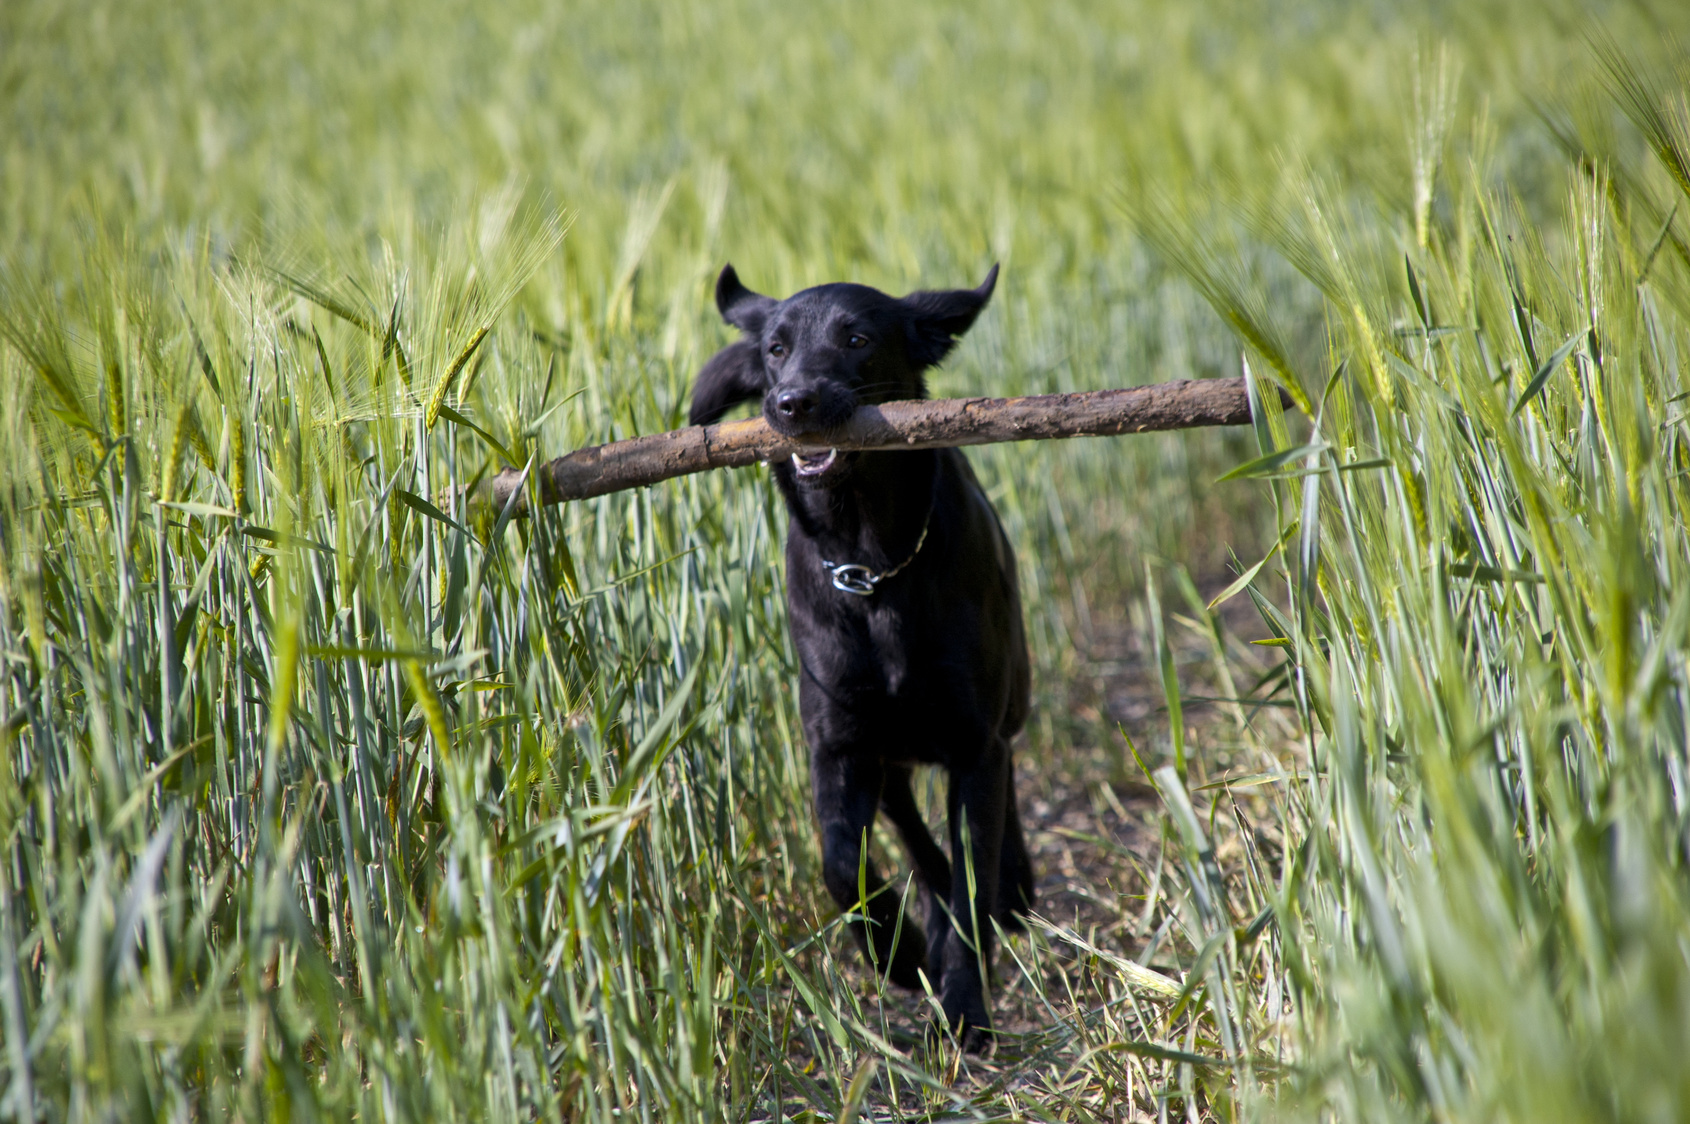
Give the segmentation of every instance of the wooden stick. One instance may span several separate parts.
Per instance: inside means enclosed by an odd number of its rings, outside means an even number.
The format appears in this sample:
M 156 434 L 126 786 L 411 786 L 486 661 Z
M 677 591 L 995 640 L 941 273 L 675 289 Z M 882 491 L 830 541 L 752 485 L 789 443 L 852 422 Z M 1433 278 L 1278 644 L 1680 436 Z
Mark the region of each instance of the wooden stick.
M 961 398 L 894 402 L 861 408 L 839 429 L 800 441 L 777 434 L 762 417 L 712 426 L 692 427 L 580 449 L 536 468 L 542 501 L 548 504 L 599 496 L 713 468 L 741 467 L 831 447 L 851 451 L 920 449 L 1092 435 L 1111 435 L 1249 423 L 1251 417 L 1243 378 L 1175 381 L 1132 388 L 1010 398 Z M 478 494 L 501 510 L 522 478 L 519 470 L 508 467 L 481 485 Z M 517 499 L 515 514 L 525 514 L 527 492 Z M 1281 402 L 1289 406 L 1289 398 L 1281 391 Z

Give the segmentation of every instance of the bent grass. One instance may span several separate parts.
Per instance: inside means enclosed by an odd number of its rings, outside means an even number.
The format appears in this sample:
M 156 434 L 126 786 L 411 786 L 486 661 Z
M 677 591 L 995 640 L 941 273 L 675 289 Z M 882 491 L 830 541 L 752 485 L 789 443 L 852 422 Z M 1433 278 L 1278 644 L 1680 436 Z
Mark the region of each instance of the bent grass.
M 649 17 L 420 5 L 404 19 L 302 1 L 271 22 L 231 22 L 216 6 L 102 8 L 85 29 L 31 3 L 3 10 L 9 80 L 0 403 L 0 695 L 0 1014 L 6 1026 L 0 1113 L 15 1118 L 743 1119 L 1320 1117 L 1545 1119 L 1666 1112 L 1683 1101 L 1685 853 L 1684 339 L 1690 265 L 1677 227 L 1687 138 L 1681 76 L 1475 4 L 1452 32 L 1466 78 L 1410 28 L 1323 10 L 1222 43 L 1176 6 L 885 10 L 825 41 L 772 10 L 670 7 Z M 761 482 L 718 474 L 510 521 L 442 501 L 496 465 L 675 424 L 693 371 L 722 338 L 704 308 L 708 278 L 728 254 L 767 291 L 848 275 L 891 288 L 970 277 L 993 256 L 1016 278 L 935 389 L 1017 393 L 1236 371 L 1239 338 L 1255 377 L 1282 380 L 1310 409 L 1287 420 L 1265 392 L 1254 433 L 988 451 L 975 458 L 1018 547 L 1043 698 L 1023 756 L 1027 799 L 1050 800 L 1055 773 L 1087 773 L 1101 824 L 1143 819 L 1119 797 L 1135 779 L 1165 808 L 1158 839 L 1048 826 L 1047 839 L 1100 856 L 1083 917 L 1042 916 L 1000 962 L 998 1055 L 972 1060 L 926 1026 L 927 1003 L 878 988 L 821 904 L 778 578 L 779 508 Z M 1063 683 L 1135 613 L 1173 720 L 1165 735 L 1069 711 Z M 1217 602 L 1197 590 L 1229 542 L 1251 560 Z M 1247 597 L 1267 634 L 1245 645 L 1230 609 Z M 1524 76 L 1546 57 L 1575 78 L 1546 91 Z M 1492 96 L 1488 113 L 1450 108 L 1465 81 Z

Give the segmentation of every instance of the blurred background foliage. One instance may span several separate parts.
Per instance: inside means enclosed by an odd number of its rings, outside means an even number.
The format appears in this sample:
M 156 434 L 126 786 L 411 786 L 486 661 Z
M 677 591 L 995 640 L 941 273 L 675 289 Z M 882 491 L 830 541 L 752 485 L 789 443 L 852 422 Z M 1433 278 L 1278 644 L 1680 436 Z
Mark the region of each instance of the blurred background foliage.
M 765 1119 L 795 1114 L 1074 1118 L 1296 1112 L 1356 1119 L 1673 1117 L 1685 1028 L 1683 450 L 1686 329 L 1684 17 L 1673 5 L 1240 3 L 726 4 L 12 3 L 0 7 L 0 566 L 3 1100 L 8 1118 Z M 1020 552 L 1041 700 L 1023 751 L 1023 791 L 1047 794 L 1057 771 L 1116 781 L 1143 775 L 1107 718 L 1069 705 L 1071 681 L 1122 633 L 1168 653 L 1163 580 L 1224 678 L 1254 668 L 1209 596 L 1264 555 L 1252 589 L 1275 660 L 1224 729 L 1188 744 L 1171 654 L 1168 734 L 1135 747 L 1172 812 L 1152 879 L 1103 937 L 1039 930 L 1003 969 L 1043 1021 L 983 1068 L 910 1029 L 921 1004 L 879 992 L 841 953 L 819 895 L 779 582 L 780 513 L 758 471 L 691 479 L 498 526 L 445 497 L 489 468 L 680 423 L 692 374 L 728 337 L 708 299 L 724 260 L 766 293 L 847 277 L 893 291 L 975 283 L 994 260 L 1007 270 L 991 309 L 932 383 L 935 394 L 1026 393 L 1238 374 L 1241 361 L 1298 392 L 1310 414 L 1237 432 L 989 448 L 972 454 Z M 1141 976 L 1165 935 L 1172 997 Z M 1210 778 L 1252 776 L 1248 798 Z

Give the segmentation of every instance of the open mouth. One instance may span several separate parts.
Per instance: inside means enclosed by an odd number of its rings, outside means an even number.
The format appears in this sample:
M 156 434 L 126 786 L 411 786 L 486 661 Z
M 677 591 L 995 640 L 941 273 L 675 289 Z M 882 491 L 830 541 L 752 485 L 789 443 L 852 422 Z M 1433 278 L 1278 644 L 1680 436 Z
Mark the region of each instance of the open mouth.
M 796 474 L 801 478 L 815 478 L 823 475 L 835 465 L 839 458 L 839 454 L 837 448 L 829 448 L 825 452 L 805 453 L 792 453 L 791 460 Z

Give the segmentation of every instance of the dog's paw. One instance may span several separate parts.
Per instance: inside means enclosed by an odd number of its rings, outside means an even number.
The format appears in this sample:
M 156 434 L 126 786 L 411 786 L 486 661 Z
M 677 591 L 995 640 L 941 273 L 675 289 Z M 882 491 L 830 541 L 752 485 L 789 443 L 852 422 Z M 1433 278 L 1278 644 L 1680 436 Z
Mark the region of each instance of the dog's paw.
M 966 1053 L 978 1056 L 982 1056 L 992 1052 L 997 1044 L 996 1032 L 989 1026 L 980 1026 L 966 1023 L 958 1033 L 961 1046 Z
M 882 959 L 887 977 L 891 982 L 905 989 L 922 990 L 921 973 L 928 970 L 927 944 L 919 929 L 907 925 L 900 934 L 897 947 L 891 951 L 891 955 Z
M 996 1037 L 986 1005 L 979 996 L 972 996 L 955 1003 L 948 997 L 942 998 L 941 1003 L 951 1030 L 964 1051 L 971 1054 L 980 1055 L 988 1052 L 996 1045 Z
M 1035 902 L 1035 892 L 1030 868 L 1020 877 L 1007 881 L 1000 892 L 1001 898 L 992 916 L 1005 932 L 1024 932 L 1026 928 L 1024 920 L 1025 916 L 1032 912 Z

